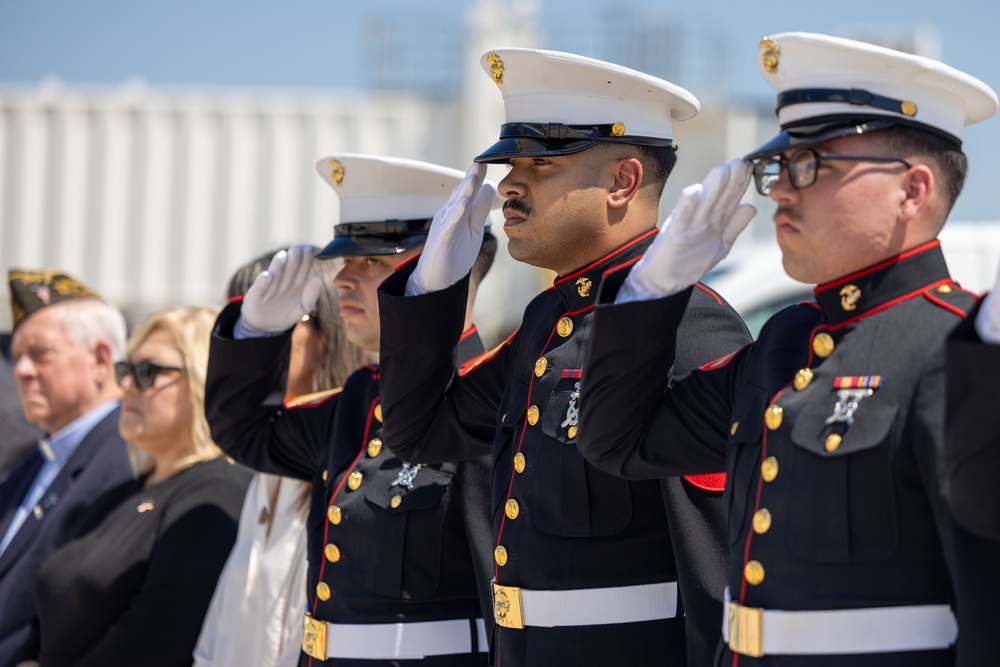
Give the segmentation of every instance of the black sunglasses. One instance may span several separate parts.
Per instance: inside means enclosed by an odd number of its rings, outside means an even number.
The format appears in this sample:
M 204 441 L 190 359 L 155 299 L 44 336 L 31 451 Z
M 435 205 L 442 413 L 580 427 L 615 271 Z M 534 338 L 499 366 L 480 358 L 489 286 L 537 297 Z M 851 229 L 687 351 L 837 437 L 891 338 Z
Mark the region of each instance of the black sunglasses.
M 114 364 L 115 373 L 118 384 L 124 388 L 124 381 L 126 377 L 131 376 L 134 387 L 140 390 L 150 389 L 155 383 L 157 377 L 161 372 L 171 371 L 184 373 L 186 369 L 175 367 L 161 366 L 148 361 L 143 361 L 133 364 L 127 361 L 119 361 Z
M 777 155 L 761 159 L 754 164 L 755 186 L 760 194 L 767 196 L 773 186 L 778 180 L 783 166 L 788 170 L 790 182 L 795 189 L 807 188 L 815 183 L 820 162 L 828 160 L 844 160 L 882 162 L 887 163 L 898 162 L 911 169 L 912 164 L 901 158 L 874 156 L 827 154 L 819 153 L 811 148 L 803 148 L 793 153 L 787 158 L 782 155 Z

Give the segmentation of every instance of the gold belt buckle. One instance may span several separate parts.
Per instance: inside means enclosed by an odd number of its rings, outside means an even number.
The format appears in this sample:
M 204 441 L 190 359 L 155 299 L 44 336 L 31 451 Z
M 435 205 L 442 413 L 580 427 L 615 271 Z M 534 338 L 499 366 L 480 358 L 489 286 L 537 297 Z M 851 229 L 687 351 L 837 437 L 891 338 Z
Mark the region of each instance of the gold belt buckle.
M 310 656 L 323 661 L 327 659 L 327 623 L 314 619 L 308 612 L 304 616 L 304 632 L 302 642 L 302 650 Z
M 521 603 L 521 591 L 519 587 L 502 586 L 497 584 L 494 579 L 492 586 L 495 620 L 498 625 L 502 627 L 516 629 L 524 629 L 524 624 Z
M 729 647 L 733 652 L 751 657 L 763 657 L 763 609 L 743 606 L 731 600 L 728 605 Z

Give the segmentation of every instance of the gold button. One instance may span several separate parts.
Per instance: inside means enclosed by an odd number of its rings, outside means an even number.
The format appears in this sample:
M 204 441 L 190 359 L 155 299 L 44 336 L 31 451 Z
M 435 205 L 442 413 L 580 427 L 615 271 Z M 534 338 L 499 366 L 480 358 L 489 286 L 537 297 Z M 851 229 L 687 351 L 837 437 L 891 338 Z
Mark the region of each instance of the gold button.
M 916 115 L 917 109 L 916 104 L 909 100 L 905 100 L 900 103 L 900 111 L 905 115 L 911 117 Z
M 341 557 L 341 553 L 339 548 L 334 544 L 330 543 L 325 546 L 324 551 L 326 557 L 329 562 L 335 563 L 339 561 Z
M 356 490 L 360 487 L 362 483 L 363 477 L 362 473 L 355 471 L 351 472 L 348 478 L 348 486 L 350 490 Z
M 527 414 L 527 418 L 529 425 L 534 425 L 538 423 L 539 417 L 539 409 L 535 404 L 529 407 Z
M 323 470 L 322 473 L 322 479 L 324 482 L 328 480 L 328 470 Z
M 744 570 L 744 575 L 747 582 L 751 585 L 756 586 L 763 582 L 765 575 L 764 567 L 759 561 L 751 560 L 746 563 Z
M 568 317 L 562 317 L 557 324 L 557 332 L 559 336 L 564 338 L 570 336 L 574 327 L 573 320 Z
M 827 452 L 832 452 L 838 449 L 842 441 L 842 437 L 838 433 L 833 433 L 828 436 L 825 442 L 825 448 Z
M 518 452 L 514 457 L 514 468 L 518 473 L 522 473 L 524 471 L 526 463 L 526 459 L 522 453 Z
M 759 534 L 763 534 L 767 532 L 771 526 L 772 520 L 771 513 L 765 508 L 761 508 L 755 512 L 752 522 L 753 530 Z
M 541 377 L 544 373 L 547 367 L 547 359 L 544 357 L 540 357 L 535 364 L 534 372 L 537 377 Z
M 736 432 L 737 432 L 740 425 L 740 421 L 735 421 L 732 425 L 730 430 L 731 436 L 735 436 Z
M 340 525 L 342 518 L 342 511 L 340 507 L 335 505 L 331 505 L 328 509 L 328 518 L 330 522 L 335 525 Z
M 383 443 L 380 438 L 374 438 L 370 440 L 367 446 L 367 452 L 370 457 L 374 458 L 378 456 L 381 451 Z
M 374 416 L 377 421 L 381 423 L 382 421 L 382 409 L 380 403 L 375 406 L 374 411 Z
M 936 291 L 941 294 L 947 294 L 952 292 L 952 287 L 949 285 L 942 285 L 938 287 Z
M 331 590 L 329 586 L 324 582 L 320 582 L 316 588 L 316 593 L 320 600 L 325 601 L 329 600 L 331 596 Z
M 765 482 L 771 482 L 778 476 L 779 466 L 777 458 L 773 456 L 769 456 L 762 461 L 761 466 L 761 476 Z
M 769 430 L 776 430 L 781 426 L 783 419 L 783 410 L 781 406 L 774 403 L 773 405 L 769 406 L 765 412 L 765 421 L 766 425 Z
M 796 391 L 800 391 L 806 388 L 811 382 L 813 378 L 813 371 L 808 368 L 803 368 L 796 373 L 793 384 Z
M 397 508 L 401 505 L 402 501 L 402 497 L 400 495 L 396 495 L 391 498 L 390 504 L 393 509 Z
M 507 561 L 507 553 L 505 548 L 501 545 L 496 547 L 494 554 L 496 563 L 501 567 L 505 565 Z
M 812 346 L 816 355 L 822 358 L 825 358 L 831 355 L 835 346 L 833 338 L 828 333 L 822 332 L 815 336 Z
M 509 499 L 506 503 L 505 508 L 505 512 L 506 516 L 510 519 L 516 519 L 519 514 L 519 505 L 515 499 Z
M 570 439 L 575 438 L 578 432 L 578 427 L 575 425 L 571 425 L 568 429 L 568 436 Z

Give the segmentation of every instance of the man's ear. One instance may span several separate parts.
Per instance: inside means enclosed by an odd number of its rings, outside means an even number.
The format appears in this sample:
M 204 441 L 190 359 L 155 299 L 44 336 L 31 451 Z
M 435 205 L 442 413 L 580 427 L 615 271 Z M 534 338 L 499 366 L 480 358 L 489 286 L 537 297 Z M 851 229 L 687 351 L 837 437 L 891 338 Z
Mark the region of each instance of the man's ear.
M 637 158 L 621 158 L 612 163 L 612 184 L 608 194 L 608 207 L 616 209 L 624 207 L 635 198 L 642 183 L 643 175 L 642 163 Z
M 938 186 L 933 170 L 925 164 L 916 164 L 907 171 L 903 185 L 903 198 L 900 204 L 899 215 L 901 222 L 907 223 L 914 219 L 921 212 L 931 205 L 932 198 Z
M 103 385 L 108 382 L 114 381 L 114 366 L 115 360 L 113 357 L 110 346 L 106 341 L 100 339 L 95 346 L 93 352 L 95 363 L 95 377 L 99 384 Z

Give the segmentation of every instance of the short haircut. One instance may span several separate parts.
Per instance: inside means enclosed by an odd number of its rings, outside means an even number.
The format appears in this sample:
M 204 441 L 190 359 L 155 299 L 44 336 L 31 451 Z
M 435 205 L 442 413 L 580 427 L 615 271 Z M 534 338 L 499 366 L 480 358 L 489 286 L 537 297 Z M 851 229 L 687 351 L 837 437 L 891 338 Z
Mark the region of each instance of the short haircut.
M 183 466 L 218 457 L 223 453 L 212 439 L 205 413 L 204 401 L 207 369 L 211 334 L 218 312 L 217 308 L 201 307 L 180 307 L 156 312 L 138 324 L 128 342 L 128 350 L 130 354 L 155 331 L 164 331 L 170 335 L 181 354 L 191 401 L 192 414 L 190 428 L 194 452 L 181 461 Z
M 908 159 L 917 157 L 926 158 L 937 179 L 941 182 L 946 214 L 951 210 L 963 188 L 968 168 L 967 157 L 956 143 L 935 133 L 910 126 L 895 125 L 870 135 L 878 138 L 892 155 Z
M 53 304 L 60 316 L 64 332 L 68 339 L 81 348 L 91 352 L 101 340 L 109 345 L 113 362 L 125 358 L 127 331 L 125 319 L 118 309 L 98 299 L 78 299 Z
M 598 152 L 605 159 L 618 159 L 630 157 L 639 160 L 643 169 L 643 181 L 640 188 L 652 188 L 649 192 L 653 197 L 654 201 L 658 203 L 668 178 L 675 166 L 677 161 L 676 146 L 650 146 L 626 143 L 608 142 L 600 142 L 589 150 Z

